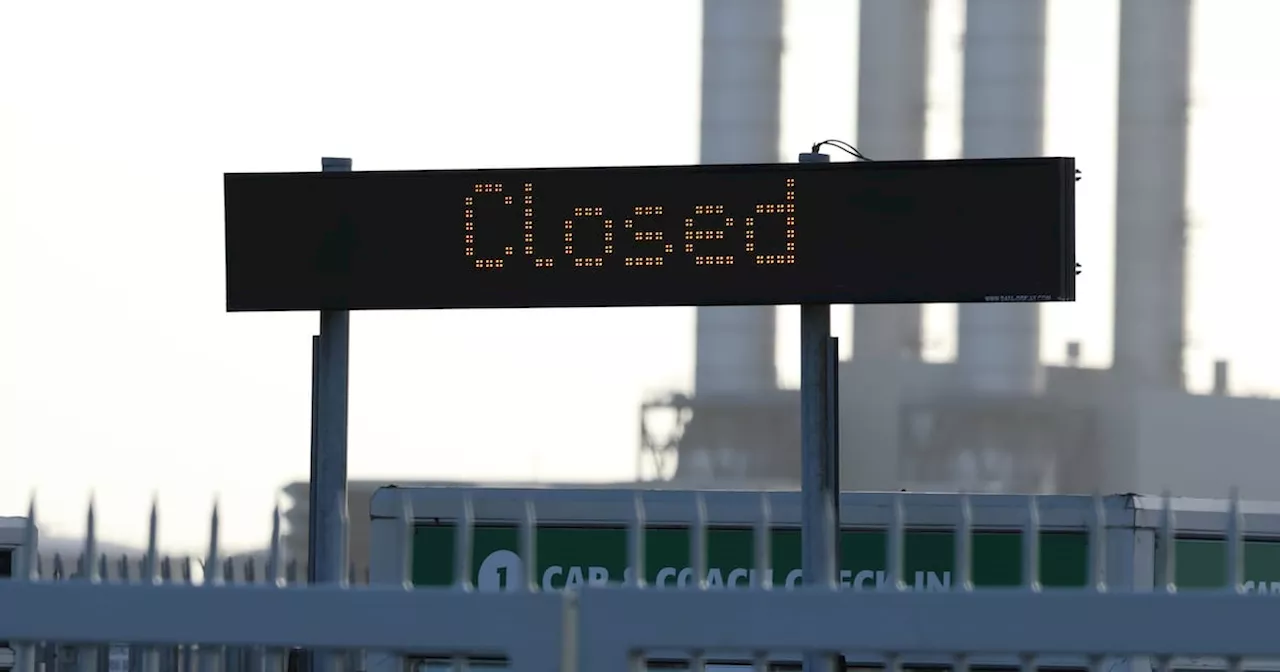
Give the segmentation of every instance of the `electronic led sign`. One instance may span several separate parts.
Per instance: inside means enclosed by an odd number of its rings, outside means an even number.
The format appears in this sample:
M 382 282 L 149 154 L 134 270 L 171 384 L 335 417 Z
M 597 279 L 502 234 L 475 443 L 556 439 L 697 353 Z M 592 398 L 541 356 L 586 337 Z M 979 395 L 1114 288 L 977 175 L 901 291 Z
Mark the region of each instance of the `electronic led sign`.
M 627 306 L 1074 301 L 1074 159 L 1030 158 L 933 161 L 544 169 L 320 173 L 226 174 L 225 179 L 227 306 L 229 311 Z

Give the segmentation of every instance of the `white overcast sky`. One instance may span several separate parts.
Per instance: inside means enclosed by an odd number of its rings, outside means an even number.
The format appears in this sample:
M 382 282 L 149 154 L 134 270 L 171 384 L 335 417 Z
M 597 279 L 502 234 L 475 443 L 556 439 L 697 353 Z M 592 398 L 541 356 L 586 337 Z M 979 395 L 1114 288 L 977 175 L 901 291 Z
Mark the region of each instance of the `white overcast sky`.
M 310 2 L 231 0 L 216 2 L 0 2 L 0 482 L 0 514 L 20 514 L 35 489 L 47 530 L 76 535 L 90 494 L 96 493 L 104 537 L 133 543 L 144 538 L 146 506 L 155 492 L 162 500 L 162 537 L 174 550 L 199 548 L 214 495 L 222 497 L 225 541 L 241 547 L 265 541 L 274 494 L 283 482 L 306 476 L 308 448 L 309 342 L 316 314 L 226 314 L 223 308 L 222 172 L 318 170 L 321 155 L 352 156 L 356 170 L 687 163 L 697 160 L 700 3 L 694 0 L 521 0 Z M 351 477 L 626 480 L 636 469 L 638 403 L 646 392 L 690 385 L 693 309 L 611 309 L 607 310 L 358 314 L 353 320 L 350 426 Z M 1195 17 L 1190 210 L 1192 217 L 1190 379 L 1203 389 L 1215 357 L 1232 359 L 1237 392 L 1270 394 L 1280 388 L 1280 329 L 1266 288 L 1275 265 L 1280 98 L 1277 0 L 1199 0 Z M 1079 255 L 1086 266 L 1077 303 L 1046 308 L 1045 359 L 1060 361 L 1066 339 L 1081 339 L 1090 365 L 1110 362 L 1117 0 L 1051 0 L 1046 154 L 1076 156 L 1086 175 L 1078 200 Z M 782 152 L 789 157 L 817 138 L 853 136 L 857 0 L 792 0 L 788 3 Z M 948 158 L 958 152 L 960 0 L 935 0 L 929 154 Z M 783 377 L 796 381 L 796 310 L 783 308 L 779 350 Z M 951 307 L 930 308 L 930 357 L 949 358 Z M 849 333 L 848 309 L 837 309 L 837 336 Z

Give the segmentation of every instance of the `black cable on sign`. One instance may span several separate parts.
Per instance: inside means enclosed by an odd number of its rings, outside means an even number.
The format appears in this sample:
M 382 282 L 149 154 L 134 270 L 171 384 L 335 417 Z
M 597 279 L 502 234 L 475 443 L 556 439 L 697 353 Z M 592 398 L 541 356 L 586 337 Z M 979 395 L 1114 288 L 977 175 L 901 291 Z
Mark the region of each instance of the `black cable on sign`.
M 811 151 L 818 154 L 819 149 L 824 145 L 830 145 L 842 150 L 860 160 L 867 161 L 873 161 L 859 151 L 856 147 L 849 143 L 838 139 L 827 139 L 813 144 Z

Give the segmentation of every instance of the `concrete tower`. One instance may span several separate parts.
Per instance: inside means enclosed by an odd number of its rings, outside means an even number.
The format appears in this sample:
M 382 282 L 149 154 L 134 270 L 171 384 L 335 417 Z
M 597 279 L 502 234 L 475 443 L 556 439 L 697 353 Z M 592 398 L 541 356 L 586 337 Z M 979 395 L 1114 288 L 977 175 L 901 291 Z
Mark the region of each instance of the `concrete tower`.
M 775 309 L 771 306 L 750 307 L 699 307 L 696 316 L 695 387 L 692 401 L 673 398 L 658 402 L 692 414 L 680 433 L 676 478 L 692 483 L 724 482 L 761 477 L 793 477 L 798 471 L 798 403 L 778 387 L 775 359 Z M 778 161 L 783 7 L 781 0 L 704 0 L 701 102 L 701 163 L 706 164 L 729 163 L 765 163 Z
M 704 0 L 701 100 L 701 163 L 728 163 L 774 162 L 778 160 L 783 9 L 781 0 Z M 770 306 L 751 307 L 703 307 L 696 311 L 695 393 L 699 396 L 748 394 L 776 389 L 775 338 L 775 309 Z
M 1185 205 L 1190 57 L 1190 0 L 1162 0 L 1155 2 L 1125 0 L 1121 3 L 1117 145 L 1114 347 L 1114 371 L 1124 382 L 1147 388 L 1182 390 L 1184 385 L 1184 353 L 1186 270 L 1186 228 Z
M 1046 8 L 1045 0 L 967 0 L 964 48 L 963 153 L 966 158 L 1034 156 L 1042 155 L 1044 111 Z M 1042 390 L 1043 374 L 1039 359 L 1040 313 L 1039 304 L 1011 305 L 962 304 L 958 310 L 957 363 L 966 388 L 979 393 L 1013 396 L 1035 394 Z
M 841 388 L 842 419 L 841 426 L 841 482 L 844 489 L 883 490 L 899 488 L 900 417 L 904 388 L 921 356 L 923 334 L 920 305 L 856 305 L 853 323 L 853 358 Z M 858 110 L 855 144 L 868 156 L 877 160 L 916 159 L 924 158 L 930 0 L 861 0 L 859 25 Z
M 860 9 L 858 89 L 856 145 L 866 155 L 877 160 L 903 160 L 924 158 L 928 47 L 929 0 L 862 0 Z M 922 311 L 919 305 L 863 305 L 854 308 L 854 357 L 873 359 L 918 359 L 922 348 Z

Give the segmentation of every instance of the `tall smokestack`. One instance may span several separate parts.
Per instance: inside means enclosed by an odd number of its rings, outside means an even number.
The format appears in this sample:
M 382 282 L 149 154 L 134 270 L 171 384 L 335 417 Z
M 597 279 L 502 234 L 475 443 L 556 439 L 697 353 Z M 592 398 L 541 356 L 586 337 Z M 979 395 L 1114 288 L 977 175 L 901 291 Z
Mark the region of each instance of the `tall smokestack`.
M 779 142 L 783 6 L 781 0 L 704 0 L 701 102 L 701 163 L 777 162 Z M 771 306 L 744 307 L 700 307 L 696 313 L 695 389 L 697 394 L 744 393 L 774 389 L 777 384 L 775 357 L 775 309 Z
M 1046 10 L 1045 0 L 967 0 L 964 51 L 963 152 L 966 158 L 1038 156 L 1043 152 Z M 1039 359 L 1040 315 L 1038 303 L 1015 305 L 964 304 L 958 309 L 957 362 L 969 388 L 978 392 L 1002 394 L 1035 394 L 1042 389 L 1043 375 Z
M 859 30 L 858 104 L 856 144 L 864 154 L 878 160 L 924 159 L 924 153 L 930 0 L 861 0 Z M 878 360 L 901 359 L 919 359 L 922 347 L 922 309 L 916 305 L 858 305 L 854 311 L 854 357 Z
M 1190 0 L 1121 1 L 1117 149 L 1117 160 L 1114 333 L 1114 369 L 1123 379 L 1144 386 L 1181 390 L 1184 385 L 1183 357 L 1186 274 L 1186 229 L 1185 206 L 1188 107 L 1190 80 Z

